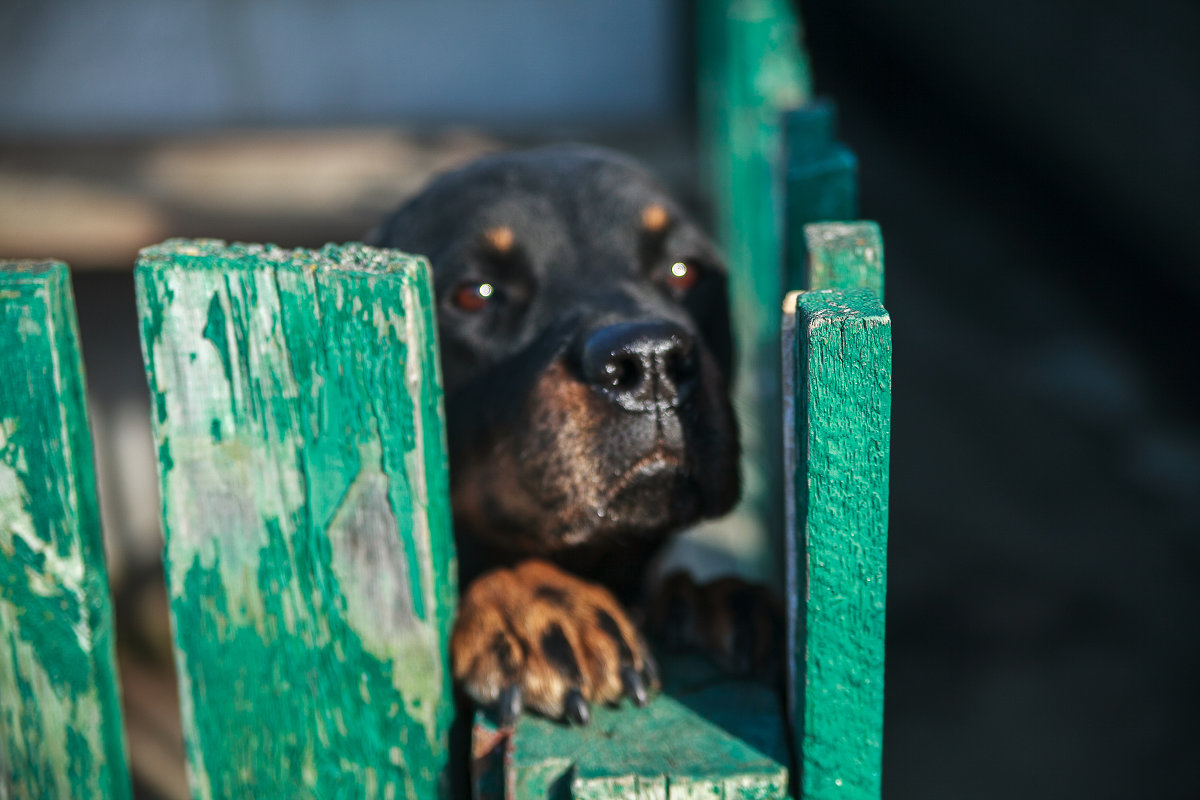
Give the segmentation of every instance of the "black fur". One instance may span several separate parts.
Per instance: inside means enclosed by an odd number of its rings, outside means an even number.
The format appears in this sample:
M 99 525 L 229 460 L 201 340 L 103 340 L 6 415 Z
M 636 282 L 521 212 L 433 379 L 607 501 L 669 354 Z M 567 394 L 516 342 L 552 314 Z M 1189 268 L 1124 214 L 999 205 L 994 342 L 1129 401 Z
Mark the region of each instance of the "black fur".
M 737 441 L 727 388 L 732 356 L 725 267 L 712 242 L 641 168 L 627 158 L 594 147 L 560 146 L 493 155 L 443 176 L 377 226 L 367 241 L 428 256 L 434 269 L 448 424 L 455 523 L 463 585 L 484 569 L 532 556 L 544 557 L 585 578 L 597 580 L 627 599 L 639 585 L 642 568 L 668 535 L 697 520 L 726 513 L 738 497 Z M 463 310 L 458 294 L 484 282 L 495 288 L 483 310 Z M 671 280 L 671 266 L 681 261 L 700 274 L 694 285 L 682 288 Z M 497 248 L 484 234 L 501 226 L 511 231 L 511 247 Z M 645 225 L 644 210 L 656 204 L 666 211 L 666 225 Z

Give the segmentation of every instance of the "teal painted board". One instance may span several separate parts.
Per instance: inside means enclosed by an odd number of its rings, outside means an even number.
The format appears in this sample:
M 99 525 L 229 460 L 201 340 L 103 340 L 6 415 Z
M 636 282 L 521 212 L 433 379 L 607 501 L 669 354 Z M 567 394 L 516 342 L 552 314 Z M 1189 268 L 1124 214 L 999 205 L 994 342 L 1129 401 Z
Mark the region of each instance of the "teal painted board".
M 166 539 L 165 559 L 191 787 L 194 798 L 432 798 L 445 793 L 449 726 L 453 713 L 447 650 L 456 602 L 456 570 L 450 524 L 440 376 L 428 265 L 424 259 L 358 245 L 289 251 L 270 246 L 178 240 L 143 250 L 135 274 L 142 339 L 154 416 Z
M 857 159 L 850 150 L 835 140 L 836 114 L 834 106 L 829 101 L 818 101 L 788 112 L 783 116 L 786 145 L 784 276 L 785 288 L 815 288 L 806 283 L 808 268 L 808 254 L 803 233 L 804 226 L 817 221 L 855 219 L 858 215 L 858 188 Z
M 0 467 L 0 798 L 87 798 L 122 799 L 130 797 L 114 655 L 114 631 L 95 484 L 85 385 L 72 289 L 67 266 L 56 262 L 0 262 Z
M 825 289 L 790 294 L 785 302 L 784 339 L 786 465 L 794 479 L 787 495 L 789 632 L 791 707 L 800 795 L 808 800 L 845 798 L 877 800 L 880 796 L 882 745 L 887 526 L 891 391 L 891 319 L 870 289 Z
M 786 798 L 788 787 L 786 733 L 779 694 L 761 683 L 726 676 L 703 658 L 682 656 L 663 660 L 663 674 L 669 678 L 667 688 L 642 709 L 625 702 L 618 707 L 594 707 L 590 724 L 579 728 L 528 715 L 520 718 L 514 729 L 498 728 L 486 714 L 477 713 L 473 735 L 475 795 L 478 800 L 599 800 L 603 798 L 729 798 Z
M 884 296 L 884 250 L 879 225 L 870 221 L 834 222 L 806 225 L 803 230 L 809 258 L 804 286 L 810 289 L 836 288 L 840 289 L 867 288 L 874 292 L 882 303 Z
M 717 218 L 717 233 L 729 261 L 731 306 L 737 348 L 737 374 L 733 382 L 741 432 L 743 500 L 733 516 L 722 521 L 720 528 L 730 533 L 720 544 L 733 552 L 745 574 L 777 581 L 778 560 L 765 555 L 781 549 L 782 516 L 778 499 L 782 493 L 778 366 L 779 322 L 776 313 L 783 296 L 782 258 L 783 200 L 783 111 L 804 105 L 812 98 L 809 62 L 801 44 L 802 28 L 789 0 L 702 0 L 697 6 L 697 37 L 699 133 Z

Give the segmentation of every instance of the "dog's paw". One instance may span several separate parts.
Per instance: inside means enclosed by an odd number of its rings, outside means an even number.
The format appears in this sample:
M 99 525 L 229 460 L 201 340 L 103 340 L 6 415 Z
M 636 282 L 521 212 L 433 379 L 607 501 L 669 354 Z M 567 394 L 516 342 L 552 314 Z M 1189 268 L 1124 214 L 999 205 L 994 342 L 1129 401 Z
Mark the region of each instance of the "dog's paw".
M 675 572 L 663 579 L 656 589 L 650 604 L 647 625 L 648 631 L 670 648 L 693 647 L 703 650 L 721 667 L 734 674 L 749 674 L 772 678 L 780 676 L 786 649 L 785 616 L 781 601 L 765 587 L 734 577 L 724 577 L 699 585 L 686 572 Z
M 639 706 L 647 702 L 648 692 L 658 687 L 657 668 L 623 609 L 606 589 L 574 577 L 545 562 L 530 560 L 512 569 L 497 569 L 474 580 L 463 597 L 450 644 L 454 676 L 470 697 L 480 704 L 496 707 L 501 724 L 511 724 L 524 707 L 549 717 L 586 725 L 592 702 L 612 703 L 627 695 Z

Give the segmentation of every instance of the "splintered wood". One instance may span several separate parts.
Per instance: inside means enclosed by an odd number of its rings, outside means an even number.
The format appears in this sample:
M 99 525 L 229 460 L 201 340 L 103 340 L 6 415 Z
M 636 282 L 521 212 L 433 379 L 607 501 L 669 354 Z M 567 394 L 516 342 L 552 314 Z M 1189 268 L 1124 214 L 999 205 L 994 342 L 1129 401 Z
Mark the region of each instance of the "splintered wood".
M 453 701 L 446 653 L 458 592 L 449 513 L 441 388 L 428 266 L 423 259 L 357 245 L 310 251 L 204 241 L 172 241 L 143 251 L 136 272 L 141 334 L 154 415 L 166 540 L 165 558 L 192 794 L 195 798 L 282 797 L 432 798 L 445 791 Z

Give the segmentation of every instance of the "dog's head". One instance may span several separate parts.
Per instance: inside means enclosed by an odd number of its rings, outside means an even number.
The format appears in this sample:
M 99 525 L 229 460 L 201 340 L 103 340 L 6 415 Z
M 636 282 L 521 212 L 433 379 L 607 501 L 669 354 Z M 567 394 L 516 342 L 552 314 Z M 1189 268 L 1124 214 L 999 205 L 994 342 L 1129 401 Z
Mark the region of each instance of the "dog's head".
M 441 177 L 384 221 L 369 237 L 373 243 L 428 255 L 434 268 L 449 434 L 452 495 L 456 532 L 510 553 L 555 556 L 626 542 L 653 545 L 683 525 L 727 512 L 738 497 L 737 438 L 727 388 L 732 351 L 725 268 L 712 243 L 640 167 L 621 156 L 596 148 L 554 147 L 491 156 Z

